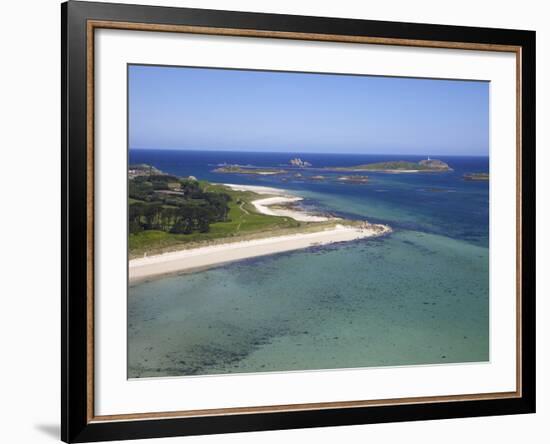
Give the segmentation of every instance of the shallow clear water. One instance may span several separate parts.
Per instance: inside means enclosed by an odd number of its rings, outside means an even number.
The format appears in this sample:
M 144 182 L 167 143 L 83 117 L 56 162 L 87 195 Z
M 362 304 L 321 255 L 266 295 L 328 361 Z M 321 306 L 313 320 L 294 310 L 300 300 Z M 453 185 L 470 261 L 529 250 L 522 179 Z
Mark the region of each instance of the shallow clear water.
M 252 161 L 250 153 L 212 153 L 131 151 L 131 163 L 150 163 L 167 172 L 221 182 L 269 185 L 293 190 L 306 198 L 306 202 L 337 214 L 387 223 L 396 230 L 391 235 L 248 260 L 193 274 L 167 277 L 130 287 L 128 299 L 128 377 L 141 377 L 361 367 L 485 361 L 489 359 L 488 184 L 462 181 L 462 173 L 488 170 L 488 158 L 442 158 L 456 170 L 452 173 L 407 175 L 369 174 L 372 180 L 366 185 L 288 181 L 275 177 L 251 177 L 210 173 L 214 163 L 224 162 L 273 166 L 288 162 L 289 154 L 254 154 Z M 352 156 L 300 155 L 317 166 L 365 164 L 378 156 Z

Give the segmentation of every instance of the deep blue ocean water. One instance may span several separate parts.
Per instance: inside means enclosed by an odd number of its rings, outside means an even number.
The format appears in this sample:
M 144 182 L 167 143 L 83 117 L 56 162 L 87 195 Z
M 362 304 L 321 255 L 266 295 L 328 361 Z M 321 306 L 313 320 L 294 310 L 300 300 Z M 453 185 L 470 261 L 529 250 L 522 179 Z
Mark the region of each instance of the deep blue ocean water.
M 393 174 L 369 172 L 369 184 L 342 183 L 335 180 L 340 174 L 301 170 L 303 176 L 321 174 L 328 180 L 316 181 L 290 176 L 257 176 L 213 173 L 214 168 L 223 163 L 267 167 L 286 166 L 291 158 L 299 157 L 316 167 L 345 166 L 392 160 L 419 161 L 427 156 L 130 150 L 130 164 L 146 163 L 177 176 L 193 176 L 213 182 L 271 186 L 286 189 L 305 198 L 305 204 L 336 215 L 388 224 L 395 230 L 391 235 L 378 239 L 369 239 L 244 261 L 189 275 L 167 277 L 130 287 L 128 302 L 129 376 L 134 377 L 273 371 L 487 361 L 489 357 L 489 183 L 462 180 L 465 173 L 489 171 L 489 159 L 485 157 L 432 156 L 448 163 L 455 171 L 442 173 Z

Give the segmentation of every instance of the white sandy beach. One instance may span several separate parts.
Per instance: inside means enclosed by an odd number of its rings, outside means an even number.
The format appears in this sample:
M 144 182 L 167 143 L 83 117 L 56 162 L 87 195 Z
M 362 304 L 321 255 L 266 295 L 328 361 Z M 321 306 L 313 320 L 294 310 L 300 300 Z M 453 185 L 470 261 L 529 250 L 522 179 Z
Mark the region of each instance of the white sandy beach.
M 275 197 L 270 197 L 253 201 L 251 202 L 259 213 L 267 215 L 289 217 L 302 222 L 321 222 L 331 220 L 336 220 L 339 218 L 316 215 L 308 213 L 304 211 L 297 211 L 290 208 L 269 208 L 275 205 L 283 205 L 300 201 L 304 198 L 291 195 L 285 190 L 267 187 L 227 184 L 223 185 L 237 191 L 251 191 L 258 194 L 271 195 L 275 195 Z
M 274 197 L 256 200 L 252 202 L 252 203 L 258 212 L 263 214 L 277 216 L 283 216 L 292 218 L 298 221 L 309 222 L 319 222 L 331 220 L 337 218 L 331 218 L 324 216 L 313 215 L 303 211 L 298 211 L 287 208 L 270 208 L 274 205 L 283 205 L 296 202 L 303 200 L 301 197 L 295 197 L 277 196 Z
M 334 227 L 323 231 L 310 233 L 302 233 L 245 241 L 232 242 L 173 252 L 131 260 L 129 264 L 129 282 L 134 282 L 161 275 L 182 272 L 186 272 L 249 258 L 296 250 L 314 246 L 325 245 L 337 242 L 344 242 L 362 238 L 382 235 L 390 231 L 389 227 L 374 225 L 363 227 L 352 227 L 338 224 Z
M 271 195 L 288 195 L 290 194 L 287 190 L 276 188 L 269 187 L 265 186 L 245 185 L 231 184 L 221 184 L 236 191 L 250 191 L 258 194 Z

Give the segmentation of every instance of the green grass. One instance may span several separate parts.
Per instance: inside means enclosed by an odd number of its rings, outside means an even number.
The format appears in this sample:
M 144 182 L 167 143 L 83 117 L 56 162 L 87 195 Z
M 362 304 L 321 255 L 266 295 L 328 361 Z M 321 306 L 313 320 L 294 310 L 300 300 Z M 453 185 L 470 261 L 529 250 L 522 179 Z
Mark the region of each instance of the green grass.
M 220 191 L 230 195 L 232 199 L 229 203 L 229 221 L 214 223 L 210 225 L 210 231 L 206 233 L 176 234 L 153 230 L 149 230 L 129 235 L 129 252 L 131 257 L 141 256 L 145 253 L 153 254 L 199 244 L 213 242 L 217 240 L 238 237 L 245 238 L 264 233 L 285 232 L 291 232 L 295 229 L 308 226 L 310 224 L 297 222 L 293 218 L 265 215 L 257 213 L 251 201 L 258 199 L 262 196 L 252 192 L 235 191 L 219 185 L 213 185 L 207 182 L 200 182 L 203 189 L 210 192 Z
M 243 234 L 252 231 L 256 231 L 265 229 L 284 228 L 298 226 L 299 223 L 290 218 L 264 215 L 256 213 L 245 204 L 242 207 L 248 211 L 248 215 L 238 204 L 232 202 L 230 205 L 229 218 L 230 220 L 226 222 L 218 222 L 211 225 L 211 233 L 222 236 Z

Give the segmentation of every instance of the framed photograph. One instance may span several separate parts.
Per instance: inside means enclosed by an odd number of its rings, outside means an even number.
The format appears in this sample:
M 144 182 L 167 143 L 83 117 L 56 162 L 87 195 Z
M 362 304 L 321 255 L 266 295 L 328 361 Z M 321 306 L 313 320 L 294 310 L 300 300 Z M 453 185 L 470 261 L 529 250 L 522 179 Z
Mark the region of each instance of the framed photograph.
M 535 412 L 535 32 L 525 31 L 69 1 L 62 5 L 62 440 L 80 442 L 526 413 Z

